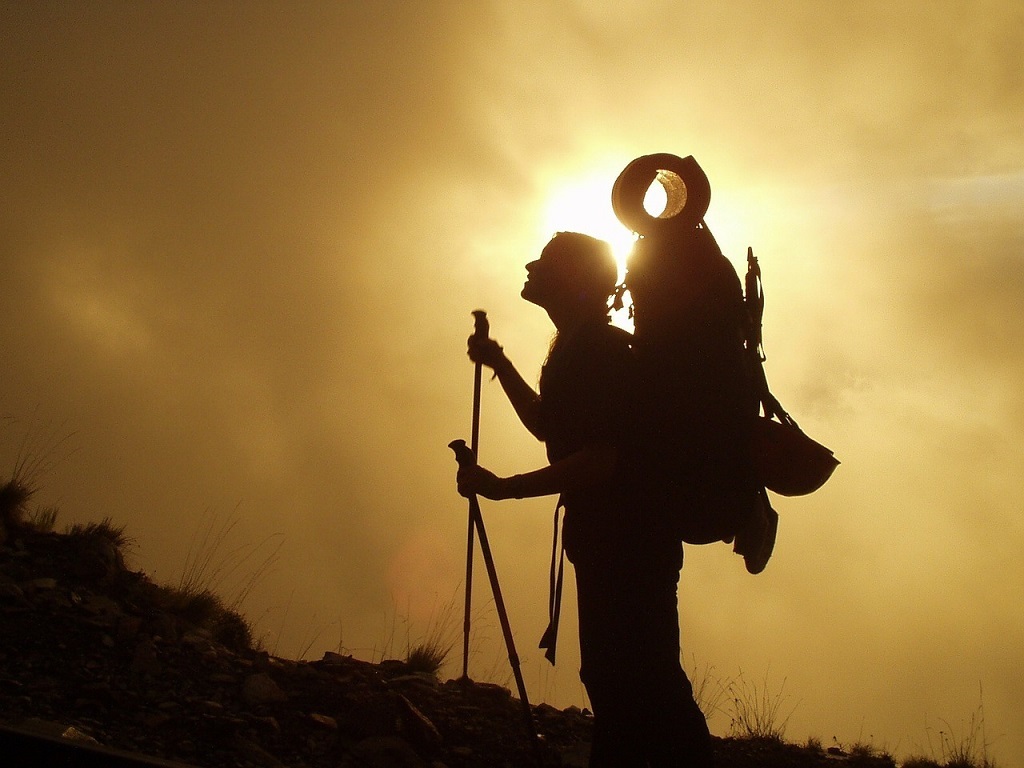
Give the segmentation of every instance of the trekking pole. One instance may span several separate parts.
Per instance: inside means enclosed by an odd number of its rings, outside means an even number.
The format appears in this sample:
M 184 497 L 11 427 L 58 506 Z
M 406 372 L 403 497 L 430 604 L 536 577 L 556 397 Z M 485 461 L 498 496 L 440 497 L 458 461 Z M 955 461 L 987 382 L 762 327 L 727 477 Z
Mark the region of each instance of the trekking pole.
M 462 679 L 468 679 L 468 665 L 470 634 L 474 539 L 474 519 L 471 500 L 468 520 L 464 625 Z M 474 371 L 474 381 L 471 444 L 470 449 L 475 460 L 479 450 L 479 429 L 481 398 L 482 364 L 477 362 Z M 474 339 L 487 340 L 489 333 L 489 323 L 484 310 L 476 310 L 472 313 L 474 317 Z
M 479 505 L 478 497 L 474 494 L 469 497 L 470 524 L 475 526 L 479 538 L 481 551 L 491 585 L 499 621 L 506 644 L 509 660 L 522 704 L 525 722 L 537 756 L 539 761 L 540 742 L 534 721 L 516 649 L 506 608 L 502 596 L 494 562 L 487 538 Z M 459 468 L 476 465 L 476 457 L 463 440 L 455 440 L 448 445 L 454 452 Z

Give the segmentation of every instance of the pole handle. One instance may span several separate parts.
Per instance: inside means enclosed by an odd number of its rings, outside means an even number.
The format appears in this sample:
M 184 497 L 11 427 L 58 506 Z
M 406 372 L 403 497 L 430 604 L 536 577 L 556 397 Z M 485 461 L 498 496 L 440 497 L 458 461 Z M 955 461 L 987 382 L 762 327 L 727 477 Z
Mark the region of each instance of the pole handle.
M 474 337 L 481 340 L 486 340 L 489 335 L 489 320 L 488 322 L 486 311 L 482 310 L 475 310 L 471 313 L 474 317 Z
M 458 439 L 451 442 L 448 447 L 452 449 L 459 467 L 462 468 L 473 466 L 477 463 L 473 452 L 463 439 Z

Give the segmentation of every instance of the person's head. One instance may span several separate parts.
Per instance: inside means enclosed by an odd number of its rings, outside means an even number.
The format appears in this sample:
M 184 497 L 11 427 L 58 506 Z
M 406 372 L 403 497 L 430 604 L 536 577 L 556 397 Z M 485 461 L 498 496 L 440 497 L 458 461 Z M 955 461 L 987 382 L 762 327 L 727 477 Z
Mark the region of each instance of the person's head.
M 577 232 L 559 232 L 548 242 L 538 259 L 526 265 L 528 276 L 520 296 L 550 312 L 600 316 L 608 313 L 608 299 L 616 289 L 618 270 L 609 243 Z

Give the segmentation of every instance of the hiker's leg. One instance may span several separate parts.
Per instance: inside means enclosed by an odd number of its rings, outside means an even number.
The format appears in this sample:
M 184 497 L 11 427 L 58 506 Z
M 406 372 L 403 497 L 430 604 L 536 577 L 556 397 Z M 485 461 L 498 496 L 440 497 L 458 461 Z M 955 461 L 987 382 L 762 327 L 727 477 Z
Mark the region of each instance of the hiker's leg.
M 635 698 L 640 671 L 638 667 L 634 603 L 610 564 L 604 563 L 599 565 L 576 565 L 581 661 L 580 677 L 586 688 L 594 716 L 590 768 L 642 768 L 645 764 L 641 739 L 641 705 Z
M 709 768 L 713 764 L 710 735 L 705 718 L 694 700 L 692 687 L 680 663 L 680 652 L 677 586 L 681 561 L 681 548 L 674 544 L 670 547 L 659 546 L 649 553 L 641 576 L 642 584 L 637 596 L 642 611 L 641 652 L 644 663 L 641 673 L 646 692 L 644 710 L 646 752 L 651 768 Z

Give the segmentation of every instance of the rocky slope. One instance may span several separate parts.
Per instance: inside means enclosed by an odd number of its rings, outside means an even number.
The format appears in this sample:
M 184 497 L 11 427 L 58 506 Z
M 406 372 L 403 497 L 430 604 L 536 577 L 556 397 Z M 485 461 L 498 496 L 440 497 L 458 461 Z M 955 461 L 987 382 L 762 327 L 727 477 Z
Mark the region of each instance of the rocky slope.
M 295 662 L 249 648 L 245 622 L 199 595 L 182 596 L 123 566 L 115 530 L 99 526 L 72 534 L 14 530 L 0 546 L 0 725 L 210 768 L 298 768 L 528 766 L 585 766 L 590 726 L 588 714 L 575 708 L 559 711 L 542 704 L 532 710 L 540 740 L 528 739 L 522 704 L 504 688 L 481 683 L 442 682 L 397 660 L 373 664 L 330 652 L 315 662 Z M 839 763 L 892 768 L 889 758 L 832 755 L 771 741 L 724 739 L 717 742 L 719 761 L 726 768 L 753 766 L 817 766 Z M 0 756 L 6 753 L 0 732 Z

